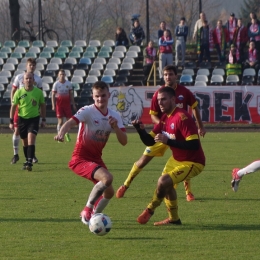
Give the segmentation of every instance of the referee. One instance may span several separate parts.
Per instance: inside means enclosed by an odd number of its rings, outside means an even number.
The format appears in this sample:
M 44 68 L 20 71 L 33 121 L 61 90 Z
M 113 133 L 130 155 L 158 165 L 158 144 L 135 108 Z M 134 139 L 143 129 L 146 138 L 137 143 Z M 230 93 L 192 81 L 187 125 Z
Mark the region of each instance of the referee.
M 26 160 L 23 169 L 32 170 L 32 162 L 35 151 L 35 142 L 36 138 L 39 128 L 40 114 L 42 115 L 42 119 L 41 126 L 45 127 L 46 106 L 42 90 L 34 86 L 34 78 L 32 73 L 25 73 L 23 81 L 24 83 L 24 87 L 17 90 L 14 95 L 12 101 L 12 105 L 10 111 L 10 121 L 9 128 L 14 131 L 14 122 L 13 120 L 15 112 L 17 106 L 19 106 L 18 118 L 19 116 L 18 125 L 19 132 L 23 143 L 23 149 Z

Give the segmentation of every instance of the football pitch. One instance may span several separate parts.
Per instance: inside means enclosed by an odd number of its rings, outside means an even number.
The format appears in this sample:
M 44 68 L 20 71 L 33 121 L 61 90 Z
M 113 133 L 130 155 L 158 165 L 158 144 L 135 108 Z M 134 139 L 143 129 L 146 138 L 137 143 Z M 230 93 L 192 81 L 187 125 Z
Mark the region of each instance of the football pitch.
M 54 134 L 38 134 L 36 145 L 36 154 L 40 162 L 34 165 L 32 172 L 22 171 L 23 155 L 20 143 L 20 161 L 14 165 L 10 164 L 12 153 L 11 134 L 0 133 L 1 188 L 0 193 L 0 259 L 82 259 L 155 260 L 174 259 L 178 260 L 219 259 L 229 260 L 260 259 L 260 196 L 259 192 L 260 172 L 245 176 L 241 182 L 237 194 L 230 189 L 231 171 L 234 167 L 243 167 L 259 157 L 260 132 L 243 132 L 239 133 L 233 132 L 210 132 L 201 140 L 206 157 L 206 167 L 200 175 L 192 180 L 192 188 L 196 201 L 186 202 L 183 185 L 179 184 L 177 190 L 179 202 L 179 214 L 183 225 L 158 227 L 153 226 L 153 222 L 163 220 L 168 216 L 164 203 L 158 208 L 149 222 L 145 226 L 137 223 L 136 218 L 145 208 L 151 199 L 159 176 L 170 154 L 169 149 L 164 157 L 154 158 L 132 183 L 124 198 L 118 199 L 114 197 L 104 212 L 111 218 L 113 224 L 111 232 L 103 237 L 94 236 L 80 220 L 79 215 L 86 202 L 87 197 L 92 187 L 92 183 L 75 175 L 67 166 L 75 143 L 76 134 L 71 134 L 72 143 L 57 143 L 53 141 Z M 145 148 L 136 133 L 129 133 L 128 144 L 123 148 L 117 141 L 113 133 L 103 153 L 104 160 L 114 177 L 113 185 L 115 190 L 122 184 L 133 164 L 140 156 Z

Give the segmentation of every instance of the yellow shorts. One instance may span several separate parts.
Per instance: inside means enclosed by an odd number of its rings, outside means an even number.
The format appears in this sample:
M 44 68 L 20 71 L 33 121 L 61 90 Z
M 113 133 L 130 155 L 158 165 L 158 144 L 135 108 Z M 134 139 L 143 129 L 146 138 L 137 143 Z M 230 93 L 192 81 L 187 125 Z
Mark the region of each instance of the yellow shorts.
M 183 161 L 181 162 L 177 161 L 171 156 L 168 160 L 163 170 L 162 175 L 167 174 L 169 174 L 174 184 L 180 183 L 181 182 L 185 180 L 188 180 L 200 174 L 204 168 L 204 165 L 201 164 L 188 161 Z
M 143 155 L 154 157 L 157 156 L 155 157 L 160 157 L 164 155 L 165 151 L 168 149 L 168 145 L 166 145 L 160 142 L 155 143 L 153 146 L 146 147 L 145 151 L 144 151 Z

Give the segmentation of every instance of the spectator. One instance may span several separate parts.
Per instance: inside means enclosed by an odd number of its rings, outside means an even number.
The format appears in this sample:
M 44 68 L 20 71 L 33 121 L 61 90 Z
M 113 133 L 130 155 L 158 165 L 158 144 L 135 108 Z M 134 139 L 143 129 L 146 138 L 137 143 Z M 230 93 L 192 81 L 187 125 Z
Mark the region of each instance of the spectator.
M 257 20 L 257 24 L 260 24 L 260 22 L 257 18 L 256 14 L 252 12 L 250 14 L 250 21 L 247 25 L 247 29 L 249 29 L 249 28 L 252 24 L 252 20 L 253 18 Z
M 158 31 L 158 40 L 162 37 L 164 32 L 167 28 L 166 27 L 166 22 L 164 21 L 163 20 L 160 24 L 160 29 Z
M 248 52 L 247 54 L 247 58 L 244 64 L 244 68 L 242 69 L 250 68 L 254 68 L 257 75 L 259 68 L 259 53 L 255 46 L 255 42 L 254 41 L 250 41 L 249 46 Z
M 153 41 L 149 41 L 148 45 L 145 49 L 144 47 L 143 54 L 144 58 L 143 63 L 143 71 L 144 75 L 143 84 L 146 85 L 147 80 L 153 64 L 156 59 L 157 53 L 157 51 L 155 47 L 153 47 Z
M 239 58 L 240 62 L 244 62 L 245 56 L 245 52 L 244 52 L 246 45 L 248 41 L 248 28 L 243 25 L 242 20 L 243 19 L 239 18 L 237 23 L 237 27 L 235 30 L 234 35 L 233 42 L 237 48 L 237 49 L 239 52 Z
M 226 24 L 226 26 L 229 36 L 229 44 L 232 44 L 233 42 L 233 37 L 235 30 L 237 26 L 237 18 L 236 18 L 234 13 L 230 13 L 230 16 Z
M 141 45 L 144 38 L 145 38 L 145 34 L 144 31 L 139 22 L 139 20 L 136 20 L 135 19 L 134 24 L 130 32 L 130 33 L 129 37 L 131 42 L 133 45 L 137 45 L 139 46 Z
M 240 62 L 240 54 L 238 48 L 236 48 L 235 44 L 231 44 L 230 53 L 229 51 L 228 60 L 228 64 L 226 66 L 226 75 L 236 75 L 240 76 L 242 72 L 242 70 L 241 72 L 242 66 Z
M 171 34 L 169 30 L 165 30 L 163 35 L 159 40 L 159 71 L 160 75 L 161 83 L 163 82 L 163 75 L 162 71 L 165 66 L 168 65 L 172 65 L 173 63 L 173 57 L 172 46 L 174 41 L 173 40 Z
M 199 64 L 203 61 L 204 55 L 205 53 L 205 57 L 206 61 L 211 62 L 210 54 L 210 50 L 212 49 L 213 42 L 212 31 L 208 24 L 207 20 L 205 20 L 204 22 L 203 20 L 203 25 L 197 32 L 197 52 L 199 56 Z
M 257 23 L 257 21 L 256 17 L 255 17 L 251 19 L 252 23 L 250 27 L 249 28 L 248 32 L 248 36 L 250 40 L 251 41 L 255 41 L 255 47 L 258 51 L 259 53 L 260 49 L 260 24 Z
M 188 33 L 188 28 L 185 24 L 185 19 L 183 16 L 180 20 L 180 22 L 178 26 L 177 24 L 175 31 L 176 41 L 175 50 L 176 54 L 175 59 L 175 64 L 177 68 L 178 64 L 178 63 L 180 59 L 180 51 L 181 53 L 181 66 L 184 66 L 185 58 L 186 45 L 186 41 Z
M 203 12 L 201 13 L 200 14 L 200 19 L 197 20 L 194 27 L 193 38 L 193 40 L 195 40 L 197 35 L 198 30 L 203 26 L 203 22 L 206 20 L 206 16 L 204 12 Z
M 213 39 L 214 45 L 216 49 L 218 57 L 219 62 L 225 61 L 226 50 L 227 44 L 229 41 L 229 34 L 227 30 L 227 29 L 222 26 L 222 21 L 218 19 L 217 26 L 213 31 Z
M 126 34 L 123 28 L 119 27 L 118 26 L 116 31 L 115 38 L 115 46 L 119 46 L 122 45 L 126 47 L 129 45 L 129 42 Z

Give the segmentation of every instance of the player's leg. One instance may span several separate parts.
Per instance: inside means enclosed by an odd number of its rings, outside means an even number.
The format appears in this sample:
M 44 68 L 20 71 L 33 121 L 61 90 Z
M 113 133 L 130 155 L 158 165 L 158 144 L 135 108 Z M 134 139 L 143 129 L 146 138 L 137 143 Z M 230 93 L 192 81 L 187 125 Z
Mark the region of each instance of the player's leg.
M 58 117 L 57 120 L 57 132 L 58 134 L 62 126 L 63 122 L 63 117 Z
M 237 168 L 234 168 L 232 172 L 232 177 L 231 186 L 234 192 L 235 190 L 235 193 L 238 189 L 239 183 L 244 175 L 245 175 L 256 172 L 256 171 L 260 170 L 260 160 L 257 160 L 253 162 L 245 167 L 241 169 Z
M 188 202 L 191 201 L 195 200 L 195 197 L 191 190 L 191 181 L 190 179 L 188 180 L 184 180 L 184 182 L 183 182 L 186 195 L 186 199 Z
M 72 117 L 72 113 L 70 105 L 68 107 L 64 108 L 64 114 L 66 118 L 66 120 L 68 120 Z M 71 139 L 68 131 L 65 135 L 65 138 L 67 142 L 71 142 Z
M 20 137 L 18 127 L 18 110 L 15 111 L 14 120 L 14 132 L 12 138 L 13 149 L 14 155 L 11 161 L 11 164 L 15 164 L 19 159 L 19 147 Z
M 110 185 L 104 192 L 102 196 L 100 196 L 98 200 L 95 203 L 93 210 L 93 214 L 98 213 L 104 212 L 103 211 L 108 204 L 110 200 L 113 196 L 114 194 L 114 190 L 112 185 Z
M 131 170 L 128 175 L 128 176 L 123 185 L 118 188 L 116 195 L 117 198 L 122 198 L 134 179 L 142 170 L 153 158 L 154 156 L 159 157 L 163 156 L 168 147 L 167 145 L 158 142 L 154 145 L 150 147 L 146 147 L 146 148 L 143 154 L 137 162 L 135 162 Z

